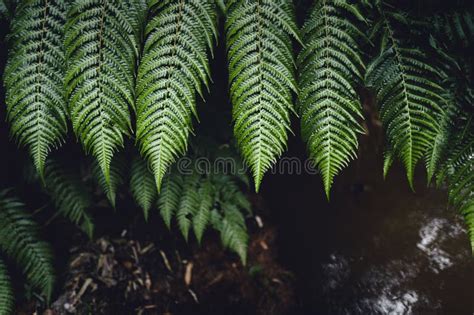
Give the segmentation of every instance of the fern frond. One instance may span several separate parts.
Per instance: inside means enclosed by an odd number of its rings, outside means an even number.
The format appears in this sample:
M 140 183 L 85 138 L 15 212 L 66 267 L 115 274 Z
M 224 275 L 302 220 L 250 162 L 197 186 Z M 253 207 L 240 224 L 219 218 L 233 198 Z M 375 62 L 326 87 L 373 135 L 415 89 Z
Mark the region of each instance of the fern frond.
M 186 241 L 188 240 L 189 231 L 192 225 L 192 220 L 194 216 L 197 212 L 200 204 L 199 200 L 200 196 L 198 190 L 200 180 L 200 176 L 195 173 L 189 176 L 185 176 L 183 184 L 183 193 L 181 197 L 179 205 L 176 213 L 176 217 L 179 228 L 182 234 Z
M 150 171 L 146 162 L 137 154 L 133 158 L 131 165 L 130 184 L 130 189 L 135 200 L 139 206 L 143 209 L 145 218 L 147 221 L 149 214 L 149 212 L 156 199 L 157 195 L 155 180 L 152 173 Z
M 146 28 L 143 55 L 139 68 L 137 82 L 137 100 L 136 104 L 137 122 L 136 136 L 141 154 L 148 162 L 154 174 L 158 192 L 167 170 L 177 157 L 185 153 L 187 149 L 188 136 L 192 128 L 192 116 L 196 114 L 196 93 L 202 96 L 202 85 L 208 86 L 210 78 L 210 71 L 208 59 L 208 51 L 212 51 L 214 41 L 217 36 L 217 15 L 214 0 L 154 0 L 149 2 L 152 18 Z
M 350 161 L 356 158 L 358 143 L 357 134 L 365 132 L 358 121 L 363 120 L 362 109 L 359 98 L 355 88 L 361 81 L 361 73 L 365 68 L 359 44 L 364 35 L 357 23 L 357 19 L 364 21 L 356 6 L 345 0 L 321 0 L 317 2 L 303 28 L 303 39 L 306 44 L 298 57 L 298 67 L 300 72 L 299 83 L 300 88 L 299 99 L 299 109 L 301 117 L 302 135 L 307 142 L 309 152 L 322 176 L 327 197 L 329 198 L 330 189 L 334 178 Z
M 401 159 L 406 169 L 409 184 L 413 189 L 413 175 L 416 164 L 426 153 L 431 147 L 440 128 L 439 118 L 442 114 L 445 101 L 443 94 L 443 89 L 437 82 L 441 81 L 442 74 L 433 66 L 429 64 L 426 56 L 422 51 L 409 45 L 397 36 L 392 22 L 396 20 L 400 21 L 400 14 L 388 11 L 383 5 L 379 5 L 383 27 L 382 39 L 388 44 L 367 69 L 366 80 L 368 85 L 375 88 L 380 106 L 380 111 L 382 122 L 386 130 L 387 138 L 395 156 Z
M 183 177 L 179 175 L 174 173 L 170 173 L 163 179 L 163 183 L 162 188 L 158 200 L 157 204 L 160 214 L 164 221 L 166 225 L 170 230 L 171 227 L 171 221 L 173 216 L 176 212 L 180 203 L 180 200 L 183 189 Z
M 453 139 L 447 149 L 448 155 L 437 175 L 438 183 L 444 182 L 448 183 L 449 201 L 464 216 L 470 238 L 471 246 L 474 256 L 474 131 L 468 122 L 469 131 L 461 130 L 454 133 L 459 139 Z
M 11 18 L 14 14 L 13 12 L 16 5 L 17 0 L 0 0 L 0 19 L 5 19 L 10 20 Z
M 227 248 L 237 253 L 239 256 L 243 264 L 245 265 L 247 260 L 248 235 L 245 224 L 245 219 L 241 212 L 235 205 L 228 203 L 222 204 L 222 209 L 224 213 L 221 220 L 215 227 L 220 232 L 222 244 Z
M 20 266 L 28 281 L 34 288 L 39 290 L 50 300 L 55 279 L 52 261 L 52 252 L 50 246 L 45 242 L 39 240 L 38 226 L 26 211 L 24 205 L 16 199 L 9 197 L 7 192 L 0 192 L 0 250 L 13 260 Z
M 91 238 L 93 237 L 94 228 L 93 219 L 89 212 L 92 202 L 90 194 L 85 185 L 82 181 L 79 174 L 76 173 L 56 160 L 52 159 L 48 159 L 46 163 L 45 172 L 45 183 L 46 189 L 50 196 L 55 206 L 61 214 L 73 223 L 77 225 Z
M 202 238 L 203 234 L 209 223 L 210 219 L 211 211 L 214 205 L 215 200 L 213 183 L 208 179 L 203 181 L 199 188 L 198 192 L 200 200 L 199 206 L 192 220 L 194 233 L 199 243 L 201 243 Z
M 227 17 L 225 25 L 229 68 L 230 95 L 233 108 L 234 134 L 245 163 L 251 168 L 257 192 L 263 176 L 285 149 L 287 140 L 287 133 L 290 129 L 290 111 L 293 111 L 292 92 L 297 92 L 294 59 L 292 45 L 292 37 L 300 41 L 292 4 L 290 0 L 236 0 L 227 2 Z
M 13 314 L 14 308 L 14 298 L 11 280 L 8 273 L 6 266 L 0 256 L 0 315 L 9 315 Z
M 126 162 L 122 154 L 116 154 L 113 158 L 109 167 L 109 179 L 108 182 L 103 171 L 98 161 L 96 159 L 93 164 L 92 171 L 94 176 L 100 187 L 105 194 L 111 205 L 115 208 L 116 204 L 116 196 L 118 187 L 125 183 L 126 171 Z
M 35 0 L 33 1 L 22 1 L 18 7 L 11 24 L 9 57 L 4 75 L 4 82 L 6 90 L 7 119 L 11 125 L 11 134 L 22 145 L 27 147 L 37 170 L 42 177 L 47 156 L 52 149 L 60 146 L 64 139 L 67 130 L 66 117 L 67 110 L 63 87 L 63 81 L 65 69 L 65 60 L 63 48 L 63 27 L 65 22 L 66 8 L 66 0 Z
M 439 128 L 435 136 L 434 141 L 430 145 L 428 149 L 425 157 L 425 161 L 427 173 L 427 181 L 429 185 L 433 177 L 436 173 L 444 155 L 447 147 L 448 147 L 450 138 L 454 128 L 454 122 L 453 120 L 456 114 L 457 110 L 454 99 L 447 102 L 447 108 L 442 108 L 443 112 L 439 118 Z
M 92 0 L 86 1 L 76 0 L 69 11 L 67 21 L 65 35 L 65 43 L 68 68 L 66 79 L 66 88 L 69 101 L 70 113 L 74 130 L 86 151 L 92 153 L 104 175 L 106 183 L 110 185 L 110 165 L 114 154 L 123 144 L 123 135 L 129 135 L 131 127 L 129 107 L 133 105 L 134 99 L 134 76 L 137 54 L 138 15 L 129 1 Z
M 474 14 L 468 10 L 461 12 L 455 12 L 434 16 L 429 21 L 430 25 L 436 33 L 444 35 L 448 40 L 450 45 L 457 44 L 462 47 L 468 47 L 474 44 Z

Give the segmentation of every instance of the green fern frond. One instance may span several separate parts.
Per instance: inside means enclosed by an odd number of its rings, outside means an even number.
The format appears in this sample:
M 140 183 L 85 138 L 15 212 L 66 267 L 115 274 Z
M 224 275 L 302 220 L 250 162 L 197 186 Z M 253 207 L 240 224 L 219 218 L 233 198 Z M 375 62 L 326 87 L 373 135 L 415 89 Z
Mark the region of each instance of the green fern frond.
M 183 189 L 183 177 L 174 173 L 167 174 L 163 180 L 163 184 L 158 200 L 157 204 L 160 214 L 164 221 L 166 225 L 170 230 L 171 226 L 171 221 L 173 216 L 176 212 L 180 203 L 180 200 Z
M 451 143 L 447 148 L 448 155 L 437 175 L 438 183 L 446 182 L 448 184 L 449 202 L 464 216 L 470 238 L 471 246 L 474 256 L 474 131 L 468 122 L 468 130 L 459 130 L 453 133 L 459 139 L 450 139 Z
M 179 205 L 176 213 L 176 217 L 179 228 L 182 234 L 186 241 L 188 240 L 189 232 L 192 225 L 194 215 L 197 213 L 200 202 L 199 203 L 200 196 L 198 192 L 200 177 L 198 174 L 194 173 L 193 175 L 185 176 L 183 184 L 183 193 L 181 197 Z
M 152 17 L 145 30 L 145 41 L 142 59 L 139 68 L 137 82 L 137 100 L 136 104 L 137 122 L 136 136 L 141 154 L 148 162 L 154 174 L 158 192 L 167 170 L 177 157 L 185 153 L 187 149 L 188 136 L 192 128 L 192 116 L 196 114 L 196 93 L 203 96 L 202 87 L 203 83 L 207 88 L 210 77 L 210 69 L 208 59 L 208 51 L 212 51 L 214 41 L 217 37 L 217 10 L 214 0 L 154 0 L 149 3 Z
M 225 25 L 229 68 L 230 95 L 233 108 L 234 134 L 245 162 L 252 171 L 257 192 L 263 176 L 285 149 L 287 140 L 287 133 L 290 129 L 290 111 L 293 111 L 292 92 L 297 92 L 297 86 L 295 78 L 295 68 L 292 44 L 292 37 L 301 42 L 299 37 L 291 0 L 234 0 L 227 3 L 227 17 Z
M 50 300 L 55 279 L 52 261 L 52 252 L 50 246 L 45 242 L 39 240 L 38 227 L 31 217 L 26 211 L 23 204 L 16 199 L 9 197 L 7 191 L 0 192 L 0 250 L 13 260 L 20 266 L 28 281 L 34 288 L 39 290 Z
M 201 243 L 205 231 L 209 226 L 220 232 L 223 243 L 229 249 L 239 254 L 243 262 L 245 263 L 248 238 L 244 215 L 252 214 L 251 205 L 243 190 L 244 183 L 248 182 L 248 178 L 235 174 L 227 174 L 227 170 L 217 167 L 209 173 L 203 174 L 192 169 L 174 169 L 164 178 L 161 192 L 158 198 L 158 207 L 164 221 L 169 228 L 175 216 L 179 229 L 187 241 L 191 227 L 198 242 Z M 191 161 L 195 162 L 202 157 L 202 153 L 211 161 L 215 161 L 219 158 L 232 156 L 224 147 L 214 148 L 212 144 L 208 144 L 203 150 L 197 150 Z M 242 162 L 237 158 L 237 164 Z M 202 145 L 197 148 L 202 149 Z
M 157 195 L 155 180 L 152 173 L 150 171 L 146 162 L 137 154 L 133 158 L 131 165 L 130 184 L 130 189 L 133 196 L 138 205 L 143 209 L 144 214 L 146 221 L 149 216 L 149 212 L 156 199 Z
M 110 185 L 110 165 L 114 154 L 123 144 L 123 135 L 129 135 L 131 127 L 129 107 L 133 105 L 134 99 L 134 77 L 138 48 L 136 36 L 138 32 L 138 17 L 130 1 L 90 0 L 86 1 L 76 0 L 69 11 L 67 20 L 65 36 L 65 43 L 68 68 L 66 79 L 66 88 L 69 101 L 70 113 L 74 130 L 86 151 L 91 153 L 97 161 L 104 175 L 106 183 Z
M 202 238 L 203 234 L 209 223 L 210 219 L 211 211 L 214 205 L 215 200 L 213 183 L 208 179 L 203 181 L 199 188 L 198 192 L 200 200 L 199 206 L 192 220 L 194 233 L 199 243 L 201 243 Z
M 4 1 L 2 1 L 4 0 L 0 1 L 0 17 L 8 17 L 9 15 L 9 11 Z
M 52 149 L 60 146 L 64 139 L 67 129 L 66 119 L 67 115 L 66 103 L 63 88 L 63 81 L 65 69 L 65 60 L 63 48 L 63 27 L 65 22 L 66 4 L 65 0 L 36 0 L 22 2 L 17 9 L 11 24 L 11 32 L 9 36 L 10 48 L 9 57 L 4 75 L 4 82 L 6 90 L 7 118 L 11 125 L 11 134 L 22 145 L 27 147 L 37 170 L 42 177 L 47 156 Z
M 0 19 L 5 19 L 10 20 L 14 14 L 14 8 L 17 4 L 17 0 L 0 0 Z
M 457 44 L 462 47 L 468 47 L 474 43 L 474 14 L 468 10 L 461 12 L 453 12 L 435 16 L 429 19 L 429 24 L 437 35 L 442 34 L 448 39 L 450 45 Z
M 356 158 L 358 143 L 357 134 L 365 132 L 358 121 L 363 120 L 362 109 L 359 98 L 355 88 L 361 81 L 361 73 L 365 68 L 359 44 L 364 35 L 357 23 L 357 19 L 362 19 L 361 15 L 356 6 L 345 0 L 321 0 L 317 2 L 303 28 L 303 39 L 306 44 L 298 57 L 298 67 L 300 72 L 299 83 L 300 88 L 299 99 L 299 109 L 301 117 L 302 135 L 306 141 L 310 154 L 322 176 L 327 197 L 329 198 L 330 189 L 334 178 L 350 161 Z
M 443 112 L 439 118 L 439 128 L 435 136 L 434 141 L 430 145 L 425 157 L 425 161 L 427 173 L 427 181 L 429 185 L 433 177 L 436 173 L 444 155 L 447 147 L 449 144 L 450 137 L 454 128 L 453 124 L 455 124 L 453 120 L 455 116 L 457 110 L 454 99 L 451 101 L 447 102 L 446 108 L 443 108 Z
M 121 185 L 125 183 L 126 171 L 126 162 L 122 154 L 118 154 L 113 157 L 109 169 L 109 179 L 108 182 L 97 159 L 93 162 L 92 172 L 100 187 L 113 207 L 116 208 L 116 198 L 117 190 Z
M 228 203 L 224 203 L 222 206 L 223 214 L 219 221 L 214 218 L 214 227 L 220 231 L 221 239 L 223 245 L 238 254 L 243 264 L 245 265 L 247 260 L 248 235 L 245 223 L 245 219 L 240 210 L 235 205 Z
M 92 202 L 90 194 L 85 185 L 82 181 L 79 174 L 76 173 L 56 160 L 48 159 L 46 163 L 45 172 L 45 181 L 46 189 L 50 196 L 55 206 L 63 216 L 78 226 L 91 238 L 93 237 L 94 229 L 93 219 L 89 212 Z
M 14 297 L 13 293 L 12 284 L 9 276 L 8 271 L 0 256 L 0 315 L 9 315 L 13 314 L 14 308 Z
M 437 82 L 441 81 L 442 74 L 433 66 L 429 64 L 426 55 L 418 49 L 408 45 L 401 39 L 397 37 L 393 24 L 395 20 L 400 21 L 400 14 L 393 14 L 380 4 L 379 9 L 383 25 L 381 29 L 383 41 L 387 41 L 387 46 L 373 61 L 367 70 L 366 81 L 369 86 L 375 88 L 380 106 L 380 111 L 382 122 L 386 130 L 387 137 L 394 156 L 400 158 L 405 166 L 410 186 L 413 190 L 413 175 L 416 164 L 427 152 L 431 148 L 440 129 L 439 117 L 444 113 L 442 107 L 446 102 L 443 96 L 444 90 Z

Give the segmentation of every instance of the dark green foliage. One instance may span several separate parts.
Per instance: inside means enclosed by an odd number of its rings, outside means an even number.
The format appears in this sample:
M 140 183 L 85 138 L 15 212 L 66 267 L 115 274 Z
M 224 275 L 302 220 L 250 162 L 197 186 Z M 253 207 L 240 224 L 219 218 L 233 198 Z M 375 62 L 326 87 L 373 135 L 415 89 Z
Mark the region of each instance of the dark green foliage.
M 57 210 L 65 217 L 73 223 L 77 225 L 92 239 L 94 229 L 93 219 L 88 211 L 92 205 L 91 194 L 87 189 L 79 174 L 67 167 L 57 160 L 50 159 L 46 162 L 45 175 L 45 186 Z
M 106 178 L 98 161 L 94 161 L 92 167 L 92 172 L 94 176 L 100 187 L 105 194 L 111 205 L 115 208 L 116 204 L 116 199 L 117 191 L 120 186 L 126 182 L 126 173 L 127 167 L 125 158 L 123 154 L 118 154 L 113 157 L 109 169 L 109 179 Z
M 162 217 L 168 227 L 171 225 L 172 218 L 175 217 L 179 228 L 186 241 L 192 227 L 197 240 L 201 242 L 205 229 L 210 226 L 220 233 L 223 245 L 239 255 L 243 263 L 245 264 L 248 239 L 248 235 L 245 223 L 244 213 L 251 214 L 250 204 L 241 187 L 247 180 L 243 181 L 234 173 L 228 174 L 218 167 L 213 167 L 205 173 L 197 168 L 174 169 L 164 178 L 162 190 L 158 199 L 158 207 Z M 222 156 L 222 149 L 205 156 L 213 166 L 218 165 L 215 159 Z M 191 165 L 196 166 L 195 162 L 199 157 L 195 157 Z M 234 156 L 235 162 L 239 161 Z
M 192 115 L 197 116 L 196 109 L 196 94 L 203 96 L 202 85 L 208 87 L 210 76 L 210 71 L 208 59 L 208 52 L 213 50 L 213 43 L 217 36 L 217 10 L 214 0 L 151 0 L 149 4 L 151 18 L 146 27 L 143 54 L 138 71 L 136 112 L 137 116 L 137 124 L 136 136 L 141 154 L 148 162 L 154 175 L 158 190 L 159 190 L 165 173 L 178 156 L 182 155 L 187 151 L 188 136 L 192 128 Z
M 194 215 L 196 215 L 199 208 L 200 202 L 200 198 L 201 196 L 197 193 L 200 189 L 199 184 L 200 186 L 201 178 L 197 173 L 193 173 L 192 175 L 184 176 L 183 183 L 183 187 L 182 194 L 180 197 L 178 208 L 176 210 L 176 217 L 179 228 L 182 234 L 187 241 L 188 239 L 189 231 L 191 227 Z
M 163 219 L 168 228 L 171 228 L 171 221 L 180 203 L 179 202 L 181 196 L 183 183 L 183 177 L 175 172 L 172 172 L 163 179 L 163 186 L 160 193 L 157 204 L 158 208 Z
M 446 13 L 441 15 L 437 15 L 429 19 L 430 27 L 434 27 L 434 33 L 438 36 L 443 35 L 450 41 L 445 44 L 451 45 L 449 46 L 456 45 L 463 47 L 472 47 L 474 35 L 474 13 L 467 10 L 463 12 L 458 12 Z
M 449 202 L 464 216 L 470 238 L 471 246 L 474 256 L 474 163 L 474 128 L 470 119 L 464 128 L 457 127 L 458 131 L 453 133 L 450 142 L 445 151 L 446 157 L 438 172 L 437 177 L 438 184 L 447 183 L 449 190 Z
M 227 16 L 225 26 L 229 68 L 230 95 L 233 108 L 234 134 L 245 162 L 252 170 L 257 192 L 263 176 L 286 148 L 287 133 L 290 129 L 290 112 L 293 111 L 292 92 L 297 92 L 297 87 L 294 70 L 295 66 L 292 45 L 292 37 L 300 41 L 294 14 L 292 2 L 288 0 L 232 0 L 227 2 Z
M 134 104 L 134 78 L 136 61 L 138 54 L 138 36 L 140 17 L 140 13 L 133 9 L 139 7 L 131 0 L 86 0 L 75 0 L 68 13 L 65 37 L 65 43 L 68 65 L 66 79 L 66 89 L 69 102 L 69 109 L 74 130 L 86 151 L 92 153 L 104 175 L 106 185 L 111 185 L 110 165 L 115 152 L 123 145 L 123 134 L 130 135 L 131 123 L 129 108 Z
M 0 256 L 0 315 L 8 315 L 13 314 L 14 306 L 14 299 L 12 285 L 11 280 L 9 276 L 8 271 Z
M 374 28 L 379 41 L 380 52 L 367 69 L 366 80 L 367 84 L 375 89 L 379 103 L 381 119 L 385 129 L 393 157 L 400 158 L 405 166 L 409 183 L 413 188 L 413 177 L 415 166 L 420 159 L 427 154 L 432 154 L 436 136 L 440 130 L 440 118 L 446 109 L 447 102 L 444 96 L 444 91 L 440 83 L 444 76 L 434 65 L 430 64 L 427 54 L 402 37 L 404 32 L 398 32 L 397 27 L 410 27 L 409 18 L 380 1 L 377 7 L 380 17 Z
M 133 158 L 131 164 L 130 185 L 130 189 L 133 196 L 138 205 L 142 208 L 144 213 L 145 219 L 148 219 L 149 213 L 151 208 L 155 202 L 157 195 L 155 180 L 152 173 L 150 171 L 146 162 L 137 154 Z
M 55 279 L 52 261 L 53 257 L 50 245 L 39 239 L 38 227 L 29 213 L 27 213 L 23 204 L 15 198 L 9 197 L 7 191 L 0 192 L 0 251 L 15 262 L 21 269 L 25 275 L 27 280 L 34 288 L 38 290 L 50 300 Z
M 63 47 L 63 30 L 66 12 L 66 2 L 62 0 L 35 0 L 33 1 L 22 1 L 16 11 L 15 17 L 12 21 L 9 39 L 10 48 L 8 61 L 4 75 L 4 83 L 6 90 L 7 118 L 11 125 L 11 134 L 21 145 L 25 145 L 28 149 L 38 172 L 43 175 L 45 161 L 50 151 L 61 144 L 66 133 L 66 104 L 64 94 L 63 82 L 65 69 L 65 61 Z
M 300 73 L 299 84 L 300 88 L 299 99 L 299 111 L 301 116 L 302 136 L 307 142 L 309 152 L 322 176 L 326 193 L 329 199 L 329 192 L 335 175 L 341 171 L 352 159 L 356 158 L 358 143 L 357 135 L 364 132 L 359 123 L 363 119 L 360 101 L 355 87 L 360 84 L 363 71 L 365 66 L 361 56 L 361 48 L 359 44 L 364 37 L 363 31 L 358 24 L 364 25 L 365 20 L 357 7 L 344 0 L 318 0 L 315 5 L 309 17 L 303 27 L 303 38 L 305 46 L 298 57 L 298 69 Z

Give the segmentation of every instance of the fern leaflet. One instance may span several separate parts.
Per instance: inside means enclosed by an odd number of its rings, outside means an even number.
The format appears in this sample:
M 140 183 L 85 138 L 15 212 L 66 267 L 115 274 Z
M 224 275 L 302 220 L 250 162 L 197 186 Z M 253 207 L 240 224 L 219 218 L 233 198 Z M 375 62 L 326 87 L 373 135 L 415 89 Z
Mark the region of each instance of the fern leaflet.
M 94 161 L 92 168 L 92 172 L 94 176 L 100 187 L 105 194 L 111 205 L 115 208 L 116 206 L 116 197 L 119 186 L 125 183 L 126 164 L 123 154 L 119 154 L 114 156 L 111 162 L 109 169 L 109 179 L 108 182 L 98 162 Z
M 143 210 L 146 221 L 149 215 L 149 212 L 156 199 L 157 195 L 155 180 L 153 176 L 148 167 L 147 163 L 137 154 L 134 157 L 132 161 L 131 166 L 130 189 L 134 198 L 137 203 Z
M 8 315 L 13 314 L 14 308 L 14 299 L 12 285 L 11 280 L 9 276 L 8 271 L 0 256 L 0 315 Z

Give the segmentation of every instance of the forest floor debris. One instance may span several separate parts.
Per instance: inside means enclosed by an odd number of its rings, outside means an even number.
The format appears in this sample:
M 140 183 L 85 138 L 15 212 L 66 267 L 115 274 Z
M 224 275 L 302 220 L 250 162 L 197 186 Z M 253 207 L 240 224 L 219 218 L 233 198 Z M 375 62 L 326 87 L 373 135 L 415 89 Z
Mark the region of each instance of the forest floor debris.
M 43 314 L 54 315 L 83 314 L 218 314 L 289 314 L 296 303 L 293 276 L 275 261 L 275 231 L 272 227 L 266 226 L 252 234 L 249 246 L 249 262 L 247 266 L 243 266 L 237 257 L 222 248 L 217 237 L 211 237 L 200 247 L 188 253 L 181 253 L 177 250 L 161 249 L 158 244 L 130 239 L 127 233 L 118 238 L 102 238 L 71 249 L 71 257 L 67 270 L 66 281 L 62 292 L 53 304 Z

